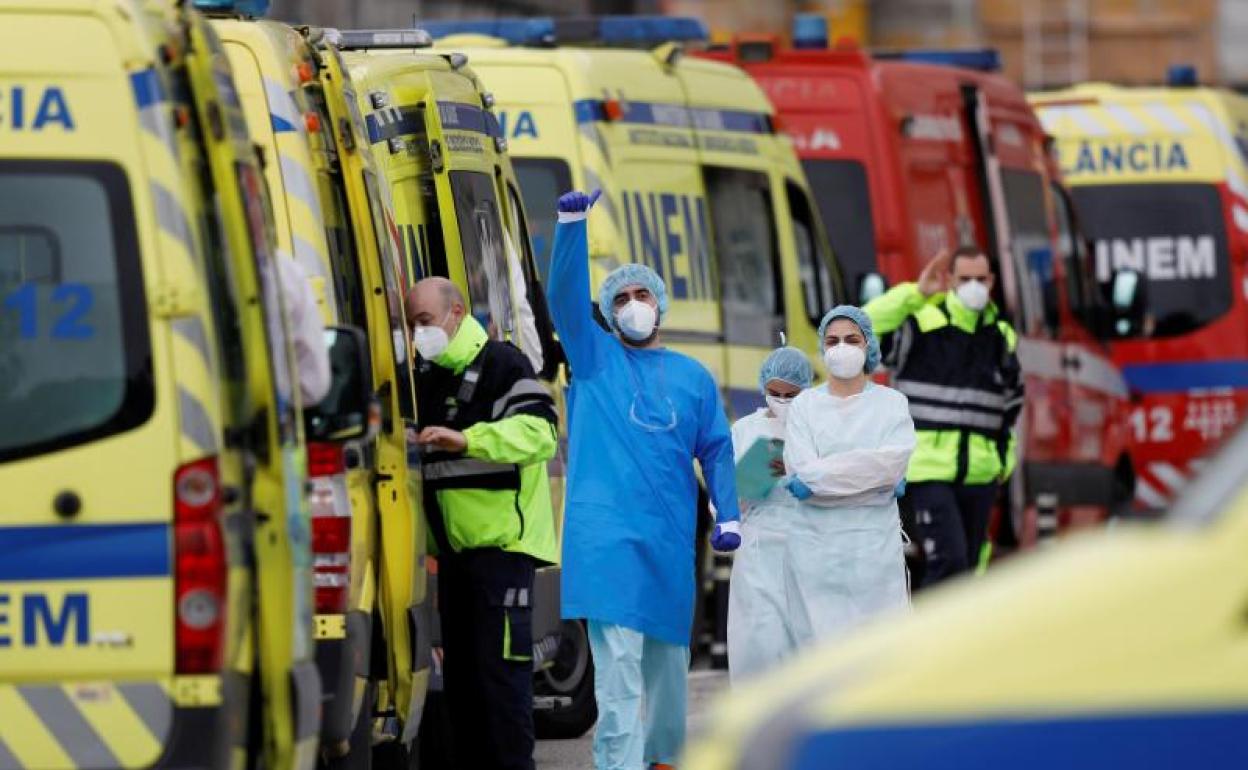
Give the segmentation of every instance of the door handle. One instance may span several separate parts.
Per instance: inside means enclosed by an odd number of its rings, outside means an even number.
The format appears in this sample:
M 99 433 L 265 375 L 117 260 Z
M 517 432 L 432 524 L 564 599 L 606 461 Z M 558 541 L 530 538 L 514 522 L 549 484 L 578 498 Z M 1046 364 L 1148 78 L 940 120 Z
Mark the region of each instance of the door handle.
M 1065 355 L 1061 358 L 1063 368 L 1077 370 L 1081 369 L 1082 363 L 1080 356 L 1076 354 Z

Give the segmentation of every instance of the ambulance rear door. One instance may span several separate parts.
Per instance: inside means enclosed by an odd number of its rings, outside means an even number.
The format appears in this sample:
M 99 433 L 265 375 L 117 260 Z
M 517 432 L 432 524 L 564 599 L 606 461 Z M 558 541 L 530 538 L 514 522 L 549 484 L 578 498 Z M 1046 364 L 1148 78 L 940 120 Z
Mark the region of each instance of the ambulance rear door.
M 163 686 L 186 661 L 177 654 L 183 631 L 176 619 L 175 493 L 181 461 L 203 460 L 187 472 L 188 491 L 211 492 L 212 500 L 198 499 L 193 515 L 215 515 L 215 454 L 221 442 L 215 400 L 204 401 L 181 388 L 171 370 L 173 338 L 168 320 L 152 310 L 163 283 L 158 255 L 191 257 L 185 212 L 170 177 L 149 174 L 148 155 L 168 158 L 171 127 L 156 116 L 169 109 L 160 75 L 137 61 L 132 73 L 114 35 L 129 29 L 121 13 L 100 8 L 101 17 L 62 9 L 45 15 L 32 3 L 0 9 L 0 400 L 0 707 L 0 765 L 40 770 L 57 767 L 148 767 L 158 759 L 168 736 L 171 702 Z M 218 621 L 214 595 L 205 591 L 195 620 Z

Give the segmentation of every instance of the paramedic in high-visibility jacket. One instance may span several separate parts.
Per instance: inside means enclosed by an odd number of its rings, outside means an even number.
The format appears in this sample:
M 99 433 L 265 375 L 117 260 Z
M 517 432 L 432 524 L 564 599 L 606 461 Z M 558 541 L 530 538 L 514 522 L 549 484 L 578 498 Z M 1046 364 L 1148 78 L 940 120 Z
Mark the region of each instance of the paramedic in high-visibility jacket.
M 409 292 L 406 310 L 415 348 L 420 356 L 417 384 L 419 431 L 414 440 L 421 447 L 425 513 L 438 550 L 438 602 L 444 657 L 445 696 L 450 718 L 454 767 L 532 770 L 535 735 L 532 716 L 532 605 L 536 567 L 559 560 L 546 463 L 557 450 L 557 417 L 551 396 L 536 378 L 528 357 L 509 343 L 491 340 L 483 326 L 469 312 L 462 292 L 446 278 L 434 277 L 421 280 Z
M 995 279 L 989 260 L 979 248 L 965 245 L 952 253 L 943 252 L 926 265 L 917 283 L 902 283 L 863 306 L 878 333 L 887 336 L 885 362 L 893 373 L 895 387 L 907 396 L 918 439 L 906 473 L 907 493 L 914 512 L 916 533 L 927 562 L 922 585 L 930 585 L 975 567 L 986 539 L 988 520 L 1000 485 L 1013 472 L 1015 463 L 1014 427 L 1023 405 L 1024 387 L 1016 352 L 1017 334 L 990 298 Z

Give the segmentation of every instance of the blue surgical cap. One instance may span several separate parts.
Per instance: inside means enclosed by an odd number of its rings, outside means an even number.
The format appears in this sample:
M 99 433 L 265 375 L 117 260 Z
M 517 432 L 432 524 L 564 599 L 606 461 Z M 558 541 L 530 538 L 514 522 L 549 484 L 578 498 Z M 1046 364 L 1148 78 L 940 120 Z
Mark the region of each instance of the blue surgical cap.
M 664 281 L 656 272 L 647 266 L 635 263 L 620 266 L 611 272 L 603 281 L 599 289 L 598 300 L 599 309 L 609 326 L 615 330 L 614 299 L 626 286 L 639 285 L 648 289 L 657 301 L 660 321 L 665 315 L 668 308 L 668 298 Z
M 803 389 L 809 388 L 813 381 L 813 369 L 805 353 L 795 347 L 781 347 L 771 352 L 762 364 L 759 377 L 759 388 L 765 392 L 766 384 L 772 380 L 778 380 Z
M 822 350 L 827 329 L 831 322 L 838 318 L 845 318 L 856 324 L 862 332 L 867 341 L 865 371 L 868 375 L 877 368 L 881 360 L 881 350 L 879 341 L 875 333 L 869 316 L 861 309 L 852 305 L 840 305 L 827 312 L 820 323 L 818 335 Z

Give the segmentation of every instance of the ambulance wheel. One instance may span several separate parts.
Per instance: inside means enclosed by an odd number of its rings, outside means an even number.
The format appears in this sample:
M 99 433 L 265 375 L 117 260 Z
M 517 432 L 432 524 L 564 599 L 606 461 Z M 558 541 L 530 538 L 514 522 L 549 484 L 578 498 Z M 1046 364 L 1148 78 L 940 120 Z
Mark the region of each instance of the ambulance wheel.
M 571 703 L 563 708 L 534 711 L 535 732 L 538 739 L 573 739 L 581 737 L 596 723 L 598 712 L 594 691 L 594 669 L 586 626 L 580 621 L 564 621 L 561 626 L 561 639 L 552 664 L 540 673 L 535 682 L 535 695 L 569 698 Z
M 377 688 L 375 681 L 368 680 L 364 692 L 359 713 L 349 739 L 349 752 L 343 756 L 318 762 L 318 767 L 328 770 L 371 770 L 373 764 L 372 749 L 372 737 L 373 717 Z

